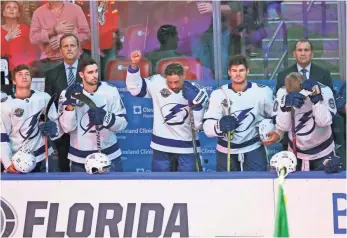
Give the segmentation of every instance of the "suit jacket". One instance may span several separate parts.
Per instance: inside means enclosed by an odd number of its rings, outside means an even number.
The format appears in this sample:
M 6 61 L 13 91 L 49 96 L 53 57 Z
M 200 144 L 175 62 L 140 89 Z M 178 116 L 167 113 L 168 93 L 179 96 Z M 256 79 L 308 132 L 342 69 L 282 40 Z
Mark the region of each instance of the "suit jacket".
M 52 96 L 52 95 L 56 93 L 60 96 L 61 92 L 68 87 L 66 73 L 64 63 L 63 63 L 59 65 L 50 70 L 47 71 L 45 75 L 45 92 Z M 78 72 L 77 71 L 76 78 L 76 82 L 82 82 Z M 57 107 L 57 103 L 56 101 L 56 105 Z
M 329 70 L 321 68 L 321 67 L 313 63 L 311 63 L 311 67 L 310 72 L 309 79 L 317 81 L 331 88 L 331 89 L 334 93 L 333 86 L 333 85 L 331 77 Z M 279 88 L 283 87 L 285 84 L 285 77 L 289 74 L 293 72 L 298 72 L 297 66 L 296 62 L 295 64 L 279 72 L 277 77 L 276 92 L 277 92 Z
M 56 93 L 58 94 L 58 98 L 55 103 L 57 110 L 58 106 L 59 97 L 62 91 L 68 87 L 66 72 L 65 68 L 64 63 L 62 63 L 50 70 L 45 73 L 45 91 L 51 96 Z M 54 145 L 57 150 L 59 159 L 59 166 L 61 172 L 70 172 L 69 162 L 70 163 L 67 157 L 70 145 L 70 138 L 68 134 L 64 134 L 62 137 L 54 141 Z M 77 71 L 76 78 L 76 82 L 81 82 L 81 79 Z

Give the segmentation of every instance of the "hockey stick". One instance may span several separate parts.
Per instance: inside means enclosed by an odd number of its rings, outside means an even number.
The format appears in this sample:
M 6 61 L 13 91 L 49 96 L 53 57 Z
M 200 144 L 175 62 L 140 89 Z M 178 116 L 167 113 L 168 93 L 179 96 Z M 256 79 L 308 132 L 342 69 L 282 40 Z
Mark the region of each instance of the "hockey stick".
M 48 122 L 49 118 L 48 115 L 51 107 L 53 103 L 57 100 L 58 96 L 58 94 L 53 94 L 48 103 L 46 107 L 44 117 L 44 121 L 45 123 Z M 49 171 L 49 156 L 48 151 L 49 145 L 48 136 L 45 136 L 45 155 L 46 173 L 50 172 Z
M 231 170 L 231 162 L 230 147 L 232 146 L 230 146 L 232 138 L 232 135 L 230 131 L 229 130 L 227 134 L 228 138 L 228 145 L 227 162 L 227 171 L 230 172 Z M 225 96 L 225 101 L 226 99 L 228 107 L 227 110 L 226 115 L 230 115 L 232 114 L 231 109 L 231 103 L 229 97 L 228 98 L 227 94 L 223 88 L 221 86 L 221 89 Z
M 97 107 L 95 103 L 88 97 L 86 95 L 82 93 L 77 93 L 79 94 L 73 94 L 72 97 L 84 103 L 90 108 L 92 109 Z M 101 149 L 100 136 L 99 126 L 95 124 L 96 132 L 97 148 L 99 153 L 101 153 Z
M 194 154 L 196 159 L 196 163 L 197 171 L 199 172 L 204 171 L 203 167 L 202 166 L 202 162 L 199 154 L 197 150 L 196 137 L 196 132 L 195 127 L 194 116 L 192 107 L 189 107 L 190 123 L 191 125 L 192 139 Z

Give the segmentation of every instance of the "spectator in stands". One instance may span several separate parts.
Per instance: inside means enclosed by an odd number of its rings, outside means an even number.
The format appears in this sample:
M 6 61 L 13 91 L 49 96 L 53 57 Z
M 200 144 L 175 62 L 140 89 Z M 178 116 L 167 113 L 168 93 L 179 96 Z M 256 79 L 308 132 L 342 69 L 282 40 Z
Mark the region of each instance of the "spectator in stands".
M 115 1 L 100 0 L 102 1 L 98 1 L 98 8 L 97 15 L 98 13 L 99 33 L 99 50 L 101 62 L 101 79 L 104 79 L 104 73 L 106 58 L 105 58 L 108 53 L 112 48 L 114 42 L 115 34 L 118 28 L 118 23 L 119 19 L 118 10 L 114 9 Z M 77 2 L 81 7 L 85 14 L 90 27 L 90 12 L 89 1 L 81 0 Z M 89 55 L 91 55 L 91 39 L 82 45 L 82 50 Z
M 204 66 L 214 71 L 214 56 L 213 35 L 212 12 L 212 2 L 197 2 L 198 11 L 202 14 L 211 14 L 211 22 L 210 26 L 207 31 L 203 33 L 197 43 L 192 43 L 194 44 L 192 48 L 193 53 L 193 57 L 199 59 Z M 231 15 L 236 14 L 241 11 L 240 4 L 239 2 L 231 1 L 221 1 L 221 10 L 222 16 L 221 20 L 222 24 L 222 36 L 221 34 L 222 42 L 222 65 L 223 79 L 227 79 L 229 78 L 227 73 L 228 69 L 228 59 L 230 55 L 229 52 L 231 52 L 230 37 L 231 37 L 230 30 L 230 24 L 229 19 Z
M 51 95 L 56 94 L 60 95 L 63 90 L 75 82 L 81 82 L 81 78 L 77 72 L 79 59 L 79 55 L 80 43 L 78 37 L 70 33 L 68 34 L 64 34 L 60 39 L 60 52 L 63 57 L 64 62 L 52 69 L 47 71 L 45 75 L 45 92 Z M 55 141 L 56 148 L 58 153 L 60 169 L 63 172 L 70 172 L 69 161 L 67 157 L 70 143 L 70 138 L 68 134 L 64 134 L 61 138 Z M 57 101 L 56 104 L 57 107 Z
M 69 2 L 57 1 L 51 1 L 38 8 L 34 13 L 32 19 L 30 31 L 30 39 L 32 43 L 40 45 L 42 49 L 41 60 L 41 66 L 45 71 L 50 69 L 59 64 L 64 60 L 59 50 L 59 43 L 62 35 L 68 33 L 72 33 L 77 36 L 81 44 L 88 40 L 90 37 L 90 30 L 85 16 L 81 8 L 77 5 Z
M 179 42 L 178 34 L 176 26 L 172 25 L 163 25 L 158 29 L 157 34 L 157 38 L 160 44 L 160 48 L 147 53 L 145 57 L 151 62 L 152 66 L 152 74 L 153 74 L 157 73 L 157 69 L 156 65 L 160 60 L 165 58 L 180 57 L 181 55 L 176 51 L 178 46 L 178 40 Z
M 277 80 L 276 91 L 277 93 L 278 89 L 284 86 L 284 81 L 286 76 L 292 72 L 298 72 L 303 75 L 305 79 L 309 79 L 317 81 L 329 87 L 333 91 L 333 86 L 331 76 L 329 70 L 321 68 L 321 67 L 313 63 L 312 62 L 312 58 L 314 53 L 312 44 L 308 39 L 303 39 L 296 42 L 295 48 L 293 52 L 293 56 L 296 60 L 296 63 L 288 68 L 283 70 L 278 73 Z
M 38 54 L 38 49 L 31 45 L 29 38 L 29 27 L 24 24 L 20 24 L 21 13 L 21 9 L 20 4 L 16 1 L 7 1 L 2 6 L 2 14 L 3 24 L 1 28 L 1 57 L 7 57 L 9 61 L 9 69 L 12 70 L 16 66 L 22 64 L 29 64 L 33 62 Z

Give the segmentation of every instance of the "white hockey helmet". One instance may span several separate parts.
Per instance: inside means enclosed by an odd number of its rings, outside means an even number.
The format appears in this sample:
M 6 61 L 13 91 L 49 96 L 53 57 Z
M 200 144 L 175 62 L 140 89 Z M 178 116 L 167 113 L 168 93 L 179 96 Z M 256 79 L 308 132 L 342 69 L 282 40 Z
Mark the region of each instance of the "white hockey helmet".
M 286 177 L 288 173 L 296 171 L 297 161 L 297 159 L 293 152 L 287 151 L 281 151 L 272 156 L 271 160 L 270 161 L 270 166 L 275 168 L 278 174 L 279 174 L 280 170 L 284 167 L 286 168 L 286 172 L 285 175 Z
M 259 123 L 258 128 L 259 126 L 259 134 L 262 141 L 267 140 L 268 138 L 267 133 L 268 133 L 275 130 L 275 126 L 272 119 L 264 119 Z
M 36 164 L 36 160 L 33 154 L 25 152 L 26 151 L 19 150 L 19 151 L 15 153 L 11 159 L 11 161 L 17 171 L 21 173 L 28 173 L 32 171 L 35 168 Z
M 85 161 L 85 168 L 87 173 L 90 174 L 103 173 L 108 172 L 111 165 L 111 161 L 109 159 L 105 154 L 101 153 L 94 153 L 89 155 L 88 155 Z

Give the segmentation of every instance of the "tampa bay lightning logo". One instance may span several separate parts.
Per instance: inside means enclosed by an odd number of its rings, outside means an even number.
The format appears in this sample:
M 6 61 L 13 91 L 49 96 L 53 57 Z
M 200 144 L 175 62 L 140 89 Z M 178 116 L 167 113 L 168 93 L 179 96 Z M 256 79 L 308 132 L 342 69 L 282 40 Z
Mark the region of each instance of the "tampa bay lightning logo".
M 161 109 L 161 112 L 164 118 L 164 123 L 165 123 L 172 126 L 175 125 L 180 125 L 184 124 L 184 122 L 188 117 L 188 111 L 186 108 L 187 105 L 172 103 L 164 105 Z
M 234 131 L 239 133 L 248 130 L 255 120 L 255 116 L 251 111 L 253 108 L 254 107 L 250 108 L 233 112 L 233 114 L 231 114 L 237 118 L 238 126 L 236 130 Z
M 41 113 L 41 111 L 38 112 L 32 116 L 26 119 L 20 128 L 19 131 L 20 136 L 26 141 L 26 140 L 35 138 L 39 133 L 38 123 L 39 121 L 39 117 Z
M 83 131 L 84 131 L 83 135 L 84 135 L 88 132 L 93 133 L 95 133 L 95 130 L 89 130 L 94 126 L 96 126 L 91 122 L 90 122 L 88 113 L 86 112 L 82 117 L 80 121 L 80 126 Z M 99 127 L 99 131 L 101 131 L 104 127 L 105 126 L 101 125 Z M 102 110 L 106 105 L 106 104 L 100 107 Z
M 300 119 L 298 120 L 296 120 L 296 125 L 295 130 L 297 134 L 297 136 L 304 136 L 308 135 L 312 133 L 315 127 L 315 123 L 312 114 L 312 110 L 305 113 L 298 113 L 295 117 Z
M 0 208 L 0 237 L 11 237 L 15 233 L 17 226 L 18 219 L 15 211 L 11 206 L 5 199 L 1 198 L 0 203 L 1 207 Z

